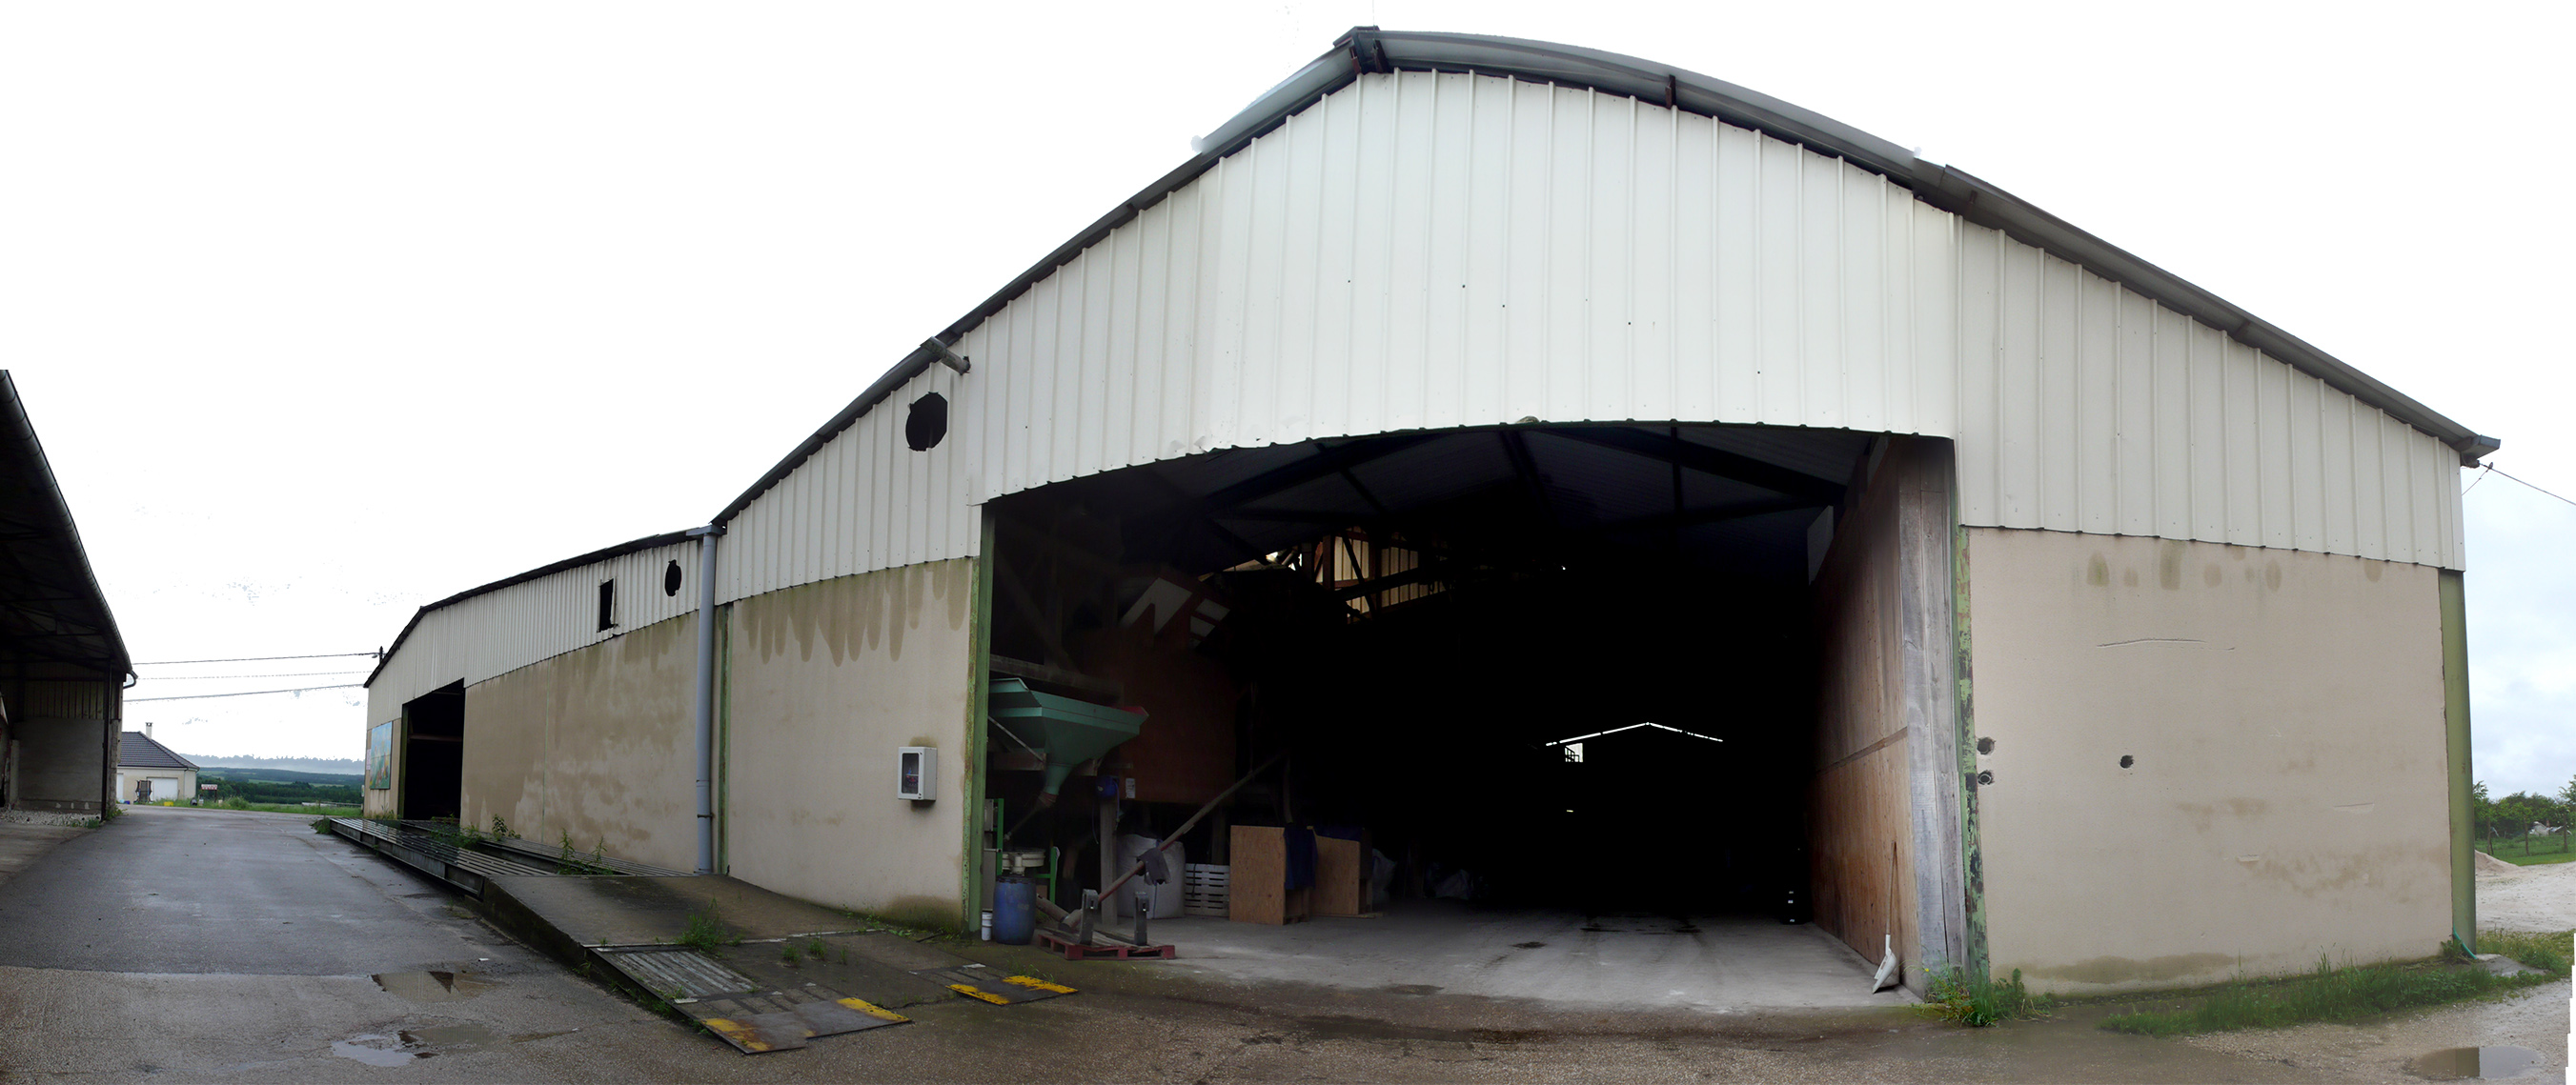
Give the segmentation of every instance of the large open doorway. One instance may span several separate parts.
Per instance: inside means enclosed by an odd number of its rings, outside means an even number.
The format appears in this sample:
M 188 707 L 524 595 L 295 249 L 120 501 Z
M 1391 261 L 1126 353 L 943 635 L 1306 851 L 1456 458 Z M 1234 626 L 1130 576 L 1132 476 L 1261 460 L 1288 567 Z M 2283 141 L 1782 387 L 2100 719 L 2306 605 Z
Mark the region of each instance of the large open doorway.
M 1837 939 L 1870 950 L 1913 937 L 1908 778 L 1871 713 L 1837 688 L 1897 680 L 1895 652 L 1872 625 L 1905 586 L 1892 546 L 1882 562 L 1837 539 L 1864 507 L 1890 439 L 1854 432 L 1710 426 L 1529 427 L 1408 434 L 1225 452 L 1077 479 L 994 501 L 994 677 L 1013 687 L 1146 713 L 1133 738 L 1047 775 L 1044 734 L 994 737 L 988 792 L 1006 812 L 999 851 L 1054 858 L 1056 902 L 1073 907 L 1145 839 L 1162 839 L 1236 780 L 1249 779 L 1181 840 L 1188 864 L 1226 865 L 1239 895 L 1282 860 L 1306 895 L 1280 901 L 1277 919 L 1437 907 L 1483 914 L 1552 913 L 1566 930 L 1702 937 L 1710 925 L 1824 921 Z M 1266 854 L 1233 854 L 1248 838 Z
M 403 709 L 403 750 L 399 797 L 400 817 L 414 820 L 455 819 L 460 815 L 464 733 L 464 691 L 461 681 L 432 691 L 406 703 Z

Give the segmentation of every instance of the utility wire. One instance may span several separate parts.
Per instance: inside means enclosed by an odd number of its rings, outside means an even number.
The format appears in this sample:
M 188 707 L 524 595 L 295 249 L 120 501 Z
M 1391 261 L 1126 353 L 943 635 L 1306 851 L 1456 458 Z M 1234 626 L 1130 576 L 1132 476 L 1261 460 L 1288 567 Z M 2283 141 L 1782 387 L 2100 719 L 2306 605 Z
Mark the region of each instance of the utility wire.
M 2481 471 L 2471 483 L 2461 491 L 2463 498 L 2494 472 L 2493 464 L 2481 464 Z
M 2576 501 L 2563 496 L 2528 482 L 2499 469 L 2493 468 L 2490 464 L 2490 469 L 2496 474 L 2509 479 L 2536 491 L 2571 505 L 2576 505 Z
M 143 680 L 150 681 L 175 681 L 241 679 L 275 677 L 333 676 L 371 673 L 366 670 L 346 670 L 326 672 L 287 672 L 222 676 L 156 676 Z
M 370 651 L 347 653 L 270 657 L 248 657 L 229 659 L 209 659 L 174 661 L 139 662 L 132 665 L 139 666 L 173 665 L 207 663 L 340 658 L 363 656 L 368 657 L 378 657 L 379 653 Z
M 297 693 L 337 689 L 362 688 L 362 684 L 349 684 L 301 688 L 216 694 L 139 698 L 128 698 L 123 702 L 128 704 L 150 701 L 160 701 L 194 699 L 208 699 L 271 694 Z

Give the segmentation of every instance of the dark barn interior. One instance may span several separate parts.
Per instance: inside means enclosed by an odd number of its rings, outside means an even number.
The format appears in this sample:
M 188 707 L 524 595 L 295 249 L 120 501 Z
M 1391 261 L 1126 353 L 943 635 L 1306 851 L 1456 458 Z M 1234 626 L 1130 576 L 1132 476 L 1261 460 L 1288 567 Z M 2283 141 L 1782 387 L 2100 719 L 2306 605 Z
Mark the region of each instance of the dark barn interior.
M 1808 879 L 1806 812 L 1816 759 L 1817 616 L 1811 578 L 1851 481 L 1864 475 L 1875 438 L 1841 431 L 1672 427 L 1519 427 L 1406 434 L 1222 452 L 1077 479 L 994 501 L 994 672 L 1067 697 L 1148 711 L 1140 733 L 1076 775 L 1042 811 L 1039 741 L 1015 733 L 991 739 L 990 790 L 1011 830 L 1000 850 L 1057 848 L 1059 905 L 1102 883 L 1099 806 L 1114 800 L 1119 833 L 1163 838 L 1238 780 L 1248 780 L 1181 839 L 1190 862 L 1226 863 L 1232 826 L 1303 826 L 1365 840 L 1376 900 L 1460 896 L 1479 906 L 1678 916 L 1779 911 Z

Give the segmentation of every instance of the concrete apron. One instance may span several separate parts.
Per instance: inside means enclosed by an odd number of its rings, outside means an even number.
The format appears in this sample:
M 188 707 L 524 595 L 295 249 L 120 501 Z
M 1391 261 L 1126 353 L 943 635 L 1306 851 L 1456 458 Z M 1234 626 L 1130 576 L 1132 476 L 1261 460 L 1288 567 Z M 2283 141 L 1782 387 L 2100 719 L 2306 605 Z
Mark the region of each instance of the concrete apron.
M 1718 1013 L 1899 1007 L 1915 1001 L 1903 987 L 1872 993 L 1875 965 L 1812 925 L 1785 925 L 1760 917 L 1597 916 L 1541 910 L 1485 911 L 1446 901 L 1407 901 L 1371 918 L 1320 918 L 1280 927 L 1198 917 L 1154 921 L 1155 938 L 1178 945 L 1181 954 L 1166 969 L 1238 983 L 1268 981 L 1312 984 L 1340 990 L 1524 1000 L 1565 1009 L 1658 1009 Z
M 1156 939 L 1180 945 L 1180 960 L 1127 965 L 1069 965 L 1029 948 L 970 943 L 957 948 L 989 963 L 997 977 L 1037 972 L 1097 991 L 1149 997 L 1243 996 L 1267 988 L 1254 1005 L 1298 989 L 1396 995 L 1437 1019 L 1448 1002 L 1473 1015 L 1516 1003 L 1533 1011 L 1624 1008 L 1695 1014 L 1895 1008 L 1913 1001 L 1903 989 L 1871 993 L 1874 965 L 1810 925 L 1786 926 L 1758 918 L 1680 920 L 1658 917 L 1479 911 L 1451 902 L 1408 902 L 1374 918 L 1325 918 L 1283 927 L 1196 917 L 1156 921 Z M 882 932 L 842 911 L 787 897 L 727 876 L 546 875 L 488 877 L 475 901 L 496 926 L 567 965 L 646 1000 L 669 1000 L 673 992 L 648 988 L 617 968 L 609 956 L 643 947 L 678 947 L 695 913 L 711 917 L 729 941 L 705 956 L 777 993 L 817 987 L 892 1011 L 956 997 L 943 981 L 917 972 L 980 966 L 965 955 Z

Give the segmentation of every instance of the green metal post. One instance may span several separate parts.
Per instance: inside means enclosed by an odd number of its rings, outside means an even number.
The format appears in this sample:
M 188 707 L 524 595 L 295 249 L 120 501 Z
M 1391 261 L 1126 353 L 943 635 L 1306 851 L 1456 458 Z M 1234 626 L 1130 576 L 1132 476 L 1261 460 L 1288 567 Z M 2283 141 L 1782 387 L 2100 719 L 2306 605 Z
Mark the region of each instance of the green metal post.
M 2453 932 L 2465 948 L 2476 952 L 2477 927 L 2474 856 L 2473 768 L 2471 754 L 2470 701 L 2463 576 L 2459 571 L 2441 570 L 2439 580 L 2447 758 L 2449 770 L 2451 908 Z
M 1988 918 L 1985 905 L 1974 743 L 1975 735 L 1972 690 L 1968 531 L 1963 525 L 1953 527 L 1954 622 L 1957 737 L 1960 802 L 1962 869 L 1966 899 L 1964 903 L 1966 960 L 1959 965 L 1964 976 L 1974 980 L 1989 979 Z M 1953 487 L 1953 524 L 1958 524 L 1955 506 L 1957 489 Z
M 986 742 L 991 641 L 993 578 L 996 540 L 995 523 L 982 507 L 977 508 L 981 537 L 979 552 L 972 560 L 972 594 L 967 611 L 973 624 L 970 646 L 969 700 L 965 755 L 962 767 L 970 812 L 983 810 L 986 793 Z M 971 932 L 979 928 L 983 891 L 980 856 L 981 833 L 971 812 L 964 830 L 968 847 L 961 862 L 962 905 L 959 928 Z

